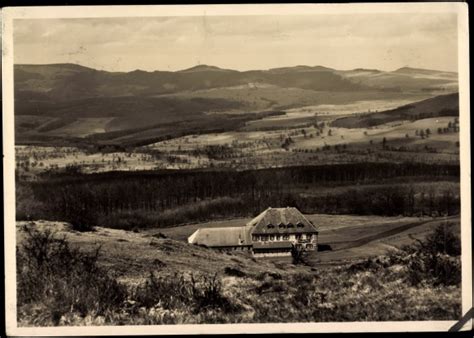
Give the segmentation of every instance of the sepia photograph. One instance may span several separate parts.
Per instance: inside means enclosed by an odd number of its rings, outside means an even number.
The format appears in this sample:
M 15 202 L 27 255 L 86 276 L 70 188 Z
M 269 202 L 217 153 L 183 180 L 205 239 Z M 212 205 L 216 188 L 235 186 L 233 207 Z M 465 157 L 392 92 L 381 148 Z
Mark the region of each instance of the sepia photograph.
M 5 221 L 7 333 L 22 335 L 81 333 L 175 333 L 328 332 L 472 330 L 472 297 L 469 82 L 467 5 L 460 3 L 213 5 L 120 6 L 4 8 L 2 12 Z

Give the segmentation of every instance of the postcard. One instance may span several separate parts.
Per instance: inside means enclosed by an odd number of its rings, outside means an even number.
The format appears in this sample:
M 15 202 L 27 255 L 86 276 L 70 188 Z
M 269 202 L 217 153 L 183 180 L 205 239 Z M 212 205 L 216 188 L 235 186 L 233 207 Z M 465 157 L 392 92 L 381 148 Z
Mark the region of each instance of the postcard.
M 445 331 L 472 330 L 472 296 L 469 73 L 467 5 L 462 3 L 185 5 L 44 7 L 4 8 L 2 12 L 5 218 L 6 318 L 8 335 L 66 335 L 336 332 Z

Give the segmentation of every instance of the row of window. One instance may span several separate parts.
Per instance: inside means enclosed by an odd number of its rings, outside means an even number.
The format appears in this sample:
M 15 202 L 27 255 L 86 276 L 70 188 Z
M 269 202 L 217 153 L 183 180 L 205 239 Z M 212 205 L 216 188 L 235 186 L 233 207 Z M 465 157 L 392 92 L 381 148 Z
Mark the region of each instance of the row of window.
M 278 227 L 283 229 L 284 228 L 292 228 L 295 226 L 291 223 L 290 223 L 286 225 L 282 223 L 281 222 L 278 226 Z M 304 226 L 302 223 L 298 223 L 297 222 L 296 227 L 301 228 L 305 227 Z M 273 229 L 271 228 L 275 228 L 275 225 L 271 224 L 268 224 L 267 227 L 268 228 Z
M 272 241 L 277 240 L 275 241 L 284 240 L 289 240 L 290 236 L 288 234 L 284 234 L 282 235 L 253 235 L 252 238 L 253 241 Z M 295 236 L 296 240 L 301 240 L 303 239 L 303 235 L 301 234 L 296 234 Z M 305 237 L 306 240 L 312 240 L 313 236 L 312 234 L 306 234 Z

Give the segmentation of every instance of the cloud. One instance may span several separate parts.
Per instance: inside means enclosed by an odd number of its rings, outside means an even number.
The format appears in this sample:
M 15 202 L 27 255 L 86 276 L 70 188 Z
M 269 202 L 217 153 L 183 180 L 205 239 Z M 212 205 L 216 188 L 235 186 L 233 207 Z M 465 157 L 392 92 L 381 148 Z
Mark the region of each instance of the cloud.
M 405 14 L 306 15 L 260 16 L 155 17 L 73 19 L 23 19 L 14 21 L 15 63 L 36 63 L 75 62 L 108 70 L 159 69 L 181 69 L 195 65 L 196 61 L 238 69 L 268 68 L 296 64 L 321 64 L 345 69 L 360 67 L 383 68 L 396 68 L 401 64 L 412 62 L 412 66 L 423 65 L 440 69 L 455 70 L 457 57 L 456 16 L 451 14 Z M 390 54 L 390 58 L 382 57 Z

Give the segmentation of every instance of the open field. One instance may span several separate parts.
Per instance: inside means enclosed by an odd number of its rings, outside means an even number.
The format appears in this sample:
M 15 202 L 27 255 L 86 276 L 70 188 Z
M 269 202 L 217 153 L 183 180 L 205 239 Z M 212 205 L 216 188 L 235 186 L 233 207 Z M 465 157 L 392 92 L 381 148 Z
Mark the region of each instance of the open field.
M 337 118 L 358 114 L 368 113 L 393 109 L 420 99 L 426 98 L 426 96 L 415 96 L 408 98 L 387 98 L 383 100 L 377 99 L 370 100 L 352 101 L 337 103 L 333 103 L 330 101 L 327 103 L 291 108 L 285 110 L 286 114 L 279 116 L 266 117 L 260 120 L 250 121 L 241 129 L 245 131 L 260 130 L 270 130 L 303 126 L 314 123 L 316 121 L 327 121 L 331 122 Z
M 102 133 L 110 131 L 108 124 L 115 118 L 111 117 L 104 117 L 106 118 L 98 117 L 93 117 L 89 118 L 78 118 L 73 122 L 62 127 L 55 129 L 50 132 L 51 135 L 62 136 L 83 137 L 98 133 Z
M 30 145 L 16 147 L 17 170 L 31 174 L 73 167 L 84 172 L 124 171 L 162 169 L 228 168 L 240 170 L 293 166 L 302 164 L 369 162 L 392 162 L 455 163 L 459 161 L 459 128 L 456 93 L 407 104 L 409 98 L 401 96 L 367 99 L 344 99 L 345 92 L 336 92 L 337 102 L 277 110 L 251 112 L 247 111 L 213 110 L 211 105 L 206 113 L 197 109 L 207 102 L 192 98 L 198 119 L 182 121 L 170 110 L 159 114 L 162 123 L 126 131 L 114 131 L 115 117 L 75 117 L 65 116 L 52 119 L 30 115 L 18 115 L 18 128 L 36 129 L 35 136 L 41 136 L 40 130 L 47 130 L 51 137 L 62 137 L 62 144 L 75 137 L 76 147 L 53 146 L 47 147 Z M 40 137 L 37 142 L 46 141 Z M 221 89 L 208 89 L 215 92 Z
M 362 225 L 327 231 L 321 231 L 319 239 L 321 244 L 325 244 L 330 246 L 331 250 L 320 252 L 311 256 L 312 263 L 335 264 L 346 263 L 354 260 L 383 255 L 400 248 L 404 245 L 409 245 L 415 243 L 415 238 L 421 240 L 437 226 L 442 223 L 448 221 L 459 224 L 459 217 L 451 217 L 438 219 L 422 218 L 415 221 L 403 221 L 386 224 L 376 227 L 369 225 Z

